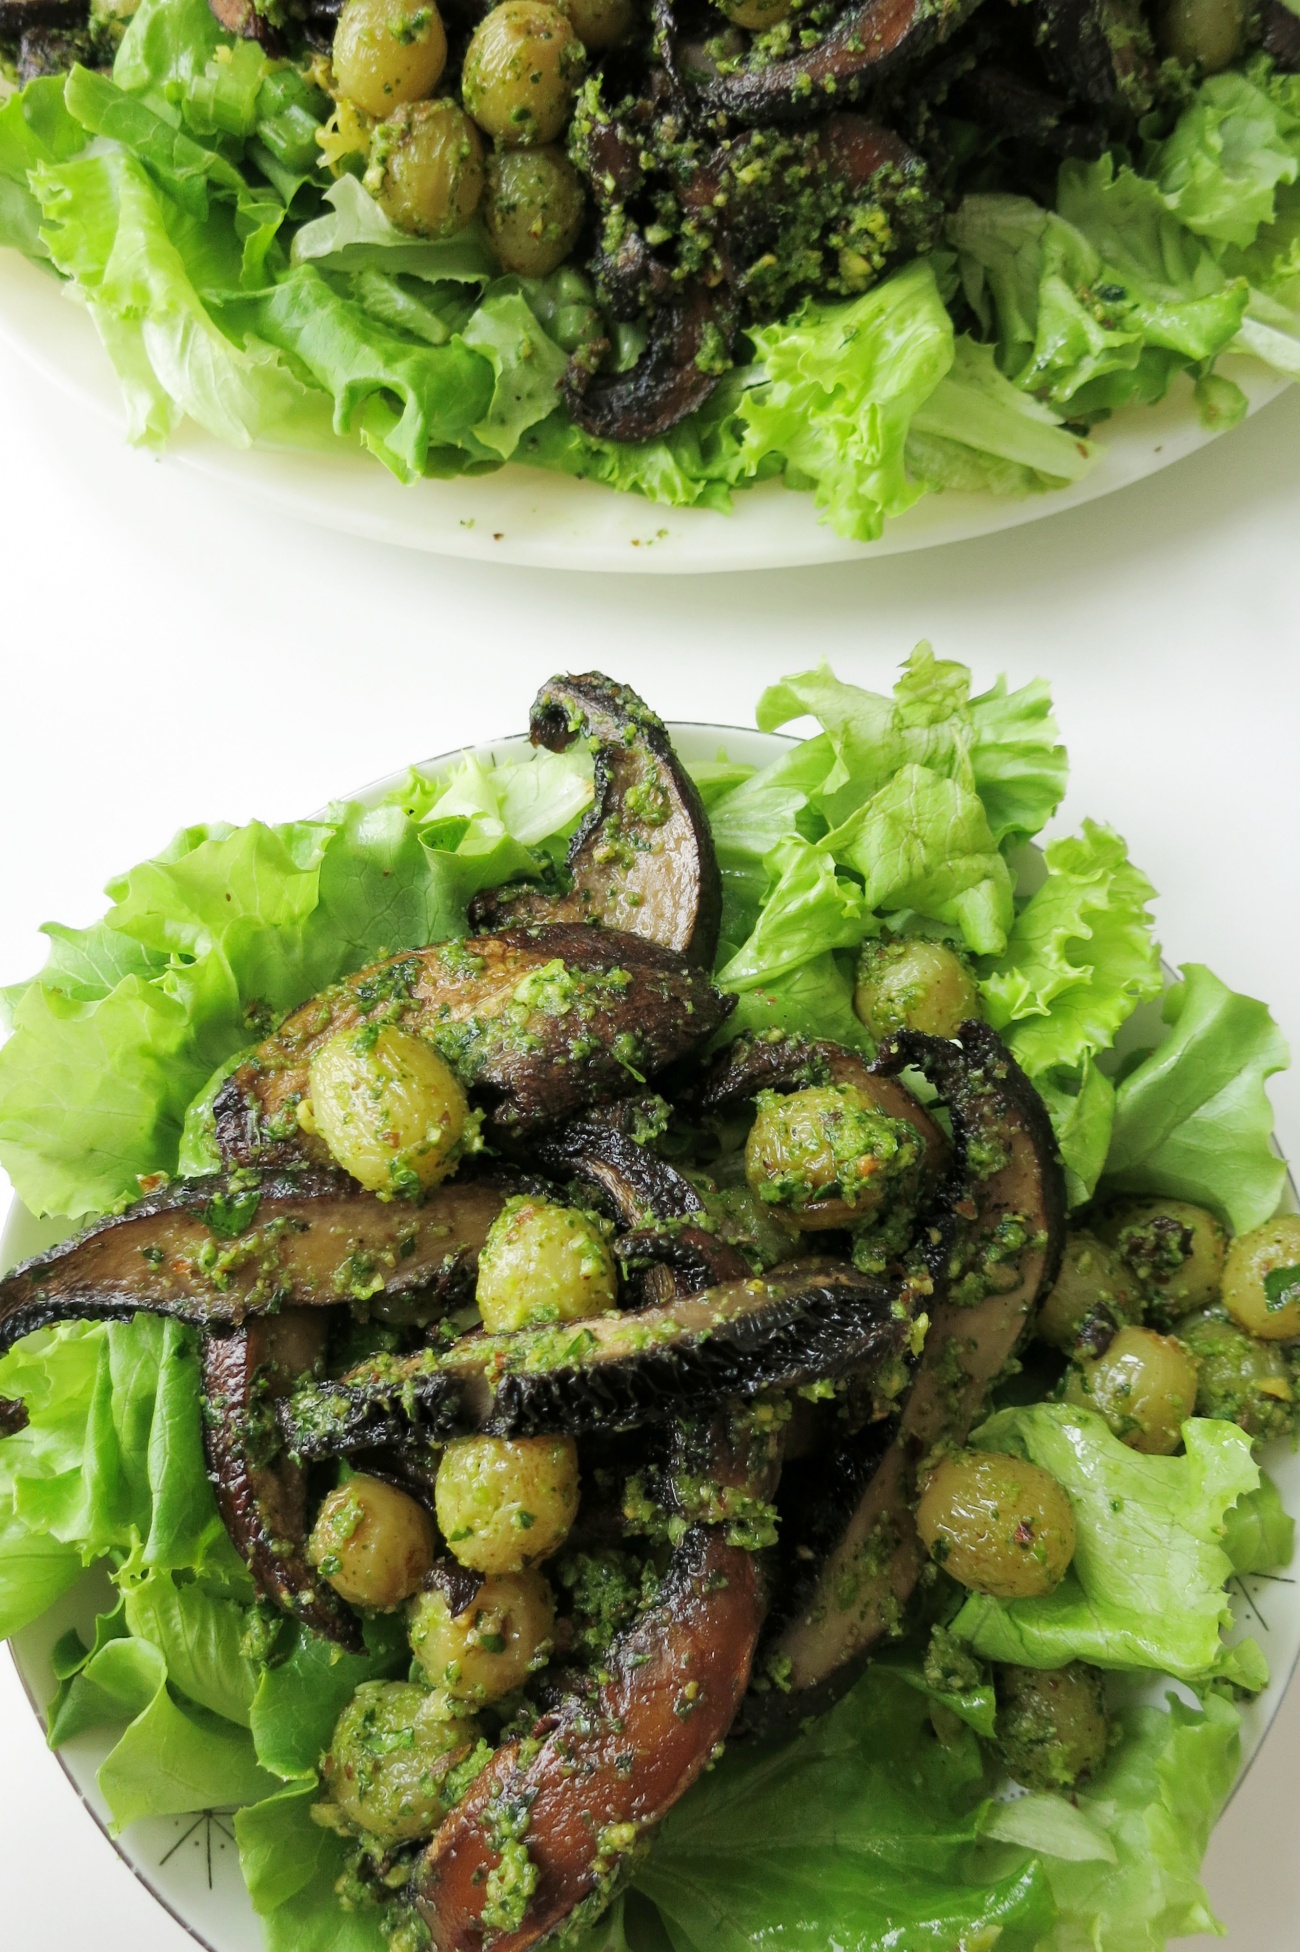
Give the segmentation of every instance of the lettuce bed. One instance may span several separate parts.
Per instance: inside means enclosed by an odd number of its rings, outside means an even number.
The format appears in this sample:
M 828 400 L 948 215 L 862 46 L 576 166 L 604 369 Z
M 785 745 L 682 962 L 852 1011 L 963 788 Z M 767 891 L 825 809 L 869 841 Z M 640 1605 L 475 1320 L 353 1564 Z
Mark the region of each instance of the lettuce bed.
M 1190 375 L 1206 423 L 1228 426 L 1246 410 L 1241 390 L 1214 367 L 1223 352 L 1248 353 L 1289 378 L 1300 374 L 1300 78 L 1275 72 L 1266 56 L 1203 82 L 1174 124 L 1152 125 L 1135 167 L 1109 157 L 1062 167 L 1054 212 L 1016 195 L 969 195 L 952 216 L 945 245 L 849 303 L 807 304 L 791 319 L 753 331 L 747 357 L 700 410 L 658 441 L 622 446 L 583 435 L 557 404 L 574 315 L 590 314 L 591 288 L 572 270 L 542 282 L 500 277 L 476 227 L 445 243 L 424 243 L 394 229 L 354 176 L 322 177 L 314 116 L 253 42 L 231 42 L 202 0 L 141 0 L 109 76 L 84 70 L 32 82 L 0 110 L 0 240 L 49 265 L 88 308 L 123 383 L 134 438 L 161 441 L 187 417 L 230 444 L 365 447 L 403 480 L 484 471 L 512 459 L 675 504 L 730 509 L 733 491 L 773 475 L 807 491 L 839 534 L 867 541 L 924 493 L 951 488 L 1018 495 L 1075 481 L 1091 462 L 1086 430 L 1115 408 L 1160 400 L 1177 374 Z
M 1040 1402 L 998 1410 L 975 1441 L 1046 1465 L 1070 1491 L 1080 1544 L 1067 1581 L 1040 1601 L 969 1600 L 951 1630 L 981 1656 L 1043 1667 L 1082 1657 L 1112 1672 L 1119 1736 L 1100 1772 L 1071 1800 L 1040 1792 L 1004 1803 L 979 1735 L 992 1732 L 992 1690 L 942 1696 L 950 1735 L 935 1739 L 920 1651 L 903 1640 L 836 1709 L 780 1751 L 732 1751 L 668 1821 L 631 1888 L 584 1942 L 584 1952 L 821 1952 L 828 1942 L 849 1952 L 1157 1952 L 1169 1936 L 1214 1929 L 1197 1876 L 1206 1841 L 1239 1767 L 1238 1697 L 1268 1680 L 1254 1642 L 1226 1643 L 1229 1578 L 1289 1561 L 1293 1526 L 1236 1425 L 1194 1418 L 1179 1458 L 1139 1456 L 1088 1410 Z M 1075 1205 L 1101 1187 L 1168 1192 L 1207 1202 L 1240 1230 L 1272 1213 L 1282 1188 L 1264 1082 L 1287 1058 L 1269 1012 L 1191 964 L 1164 998 L 1164 1031 L 1116 1060 L 1116 1032 L 1162 989 L 1147 883 L 1116 834 L 1097 823 L 1027 851 L 1061 801 L 1067 770 L 1044 685 L 971 695 L 969 672 L 918 649 L 888 699 L 842 683 L 826 668 L 783 680 L 758 701 L 761 727 L 814 717 L 821 729 L 757 773 L 720 756 L 697 767 L 726 882 L 718 977 L 740 997 L 729 1029 L 773 1025 L 868 1043 L 851 1006 L 853 952 L 884 926 L 924 918 L 973 955 L 987 1011 L 1045 1095 L 1067 1160 Z M 27 1402 L 29 1427 L 0 1445 L 0 1635 L 36 1619 L 96 1561 L 106 1562 L 118 1594 L 88 1648 L 72 1635 L 56 1647 L 51 1743 L 99 1725 L 117 1732 L 99 1781 L 118 1827 L 151 1815 L 233 1805 L 243 1870 L 272 1952 L 383 1952 L 377 1914 L 338 1907 L 341 1840 L 311 1821 L 320 1752 L 359 1682 L 404 1673 L 409 1656 L 398 1624 L 372 1620 L 364 1656 L 346 1656 L 294 1626 L 269 1655 L 265 1620 L 217 1517 L 202 1462 L 197 1361 L 185 1330 L 143 1317 L 130 1324 L 71 1326 L 26 1339 L 0 1363 L 0 1394 Z M 134 1194 L 141 1176 L 203 1169 L 214 1086 L 268 1022 L 336 976 L 379 954 L 458 932 L 472 893 L 560 852 L 592 793 L 586 755 L 541 753 L 490 769 L 469 756 L 444 779 L 413 772 L 376 805 L 340 801 L 319 818 L 275 827 L 196 826 L 109 886 L 110 909 L 87 930 L 49 925 L 50 957 L 39 977 L 6 993 L 13 1032 L 0 1051 L 0 1158 L 32 1210 L 78 1218 Z M 1163 1710 L 1137 1701 L 1161 1675 L 1180 1685 Z

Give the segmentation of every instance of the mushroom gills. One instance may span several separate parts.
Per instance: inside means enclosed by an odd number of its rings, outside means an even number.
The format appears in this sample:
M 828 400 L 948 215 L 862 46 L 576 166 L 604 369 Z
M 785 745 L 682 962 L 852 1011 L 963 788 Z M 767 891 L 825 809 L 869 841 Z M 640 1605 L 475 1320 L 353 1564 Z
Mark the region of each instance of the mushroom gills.
M 372 1360 L 338 1381 L 311 1385 L 278 1406 L 284 1448 L 300 1459 L 344 1454 L 381 1444 L 437 1444 L 474 1431 L 505 1437 L 609 1431 L 663 1422 L 718 1402 L 861 1371 L 891 1376 L 905 1355 L 912 1332 L 909 1291 L 839 1264 L 811 1262 L 783 1268 L 765 1280 L 745 1279 L 633 1314 L 608 1314 L 573 1323 L 501 1336 L 468 1335 L 447 1351 Z
M 621 1096 L 631 1075 L 648 1077 L 708 1040 L 734 1005 L 679 955 L 643 938 L 610 929 L 564 924 L 508 930 L 407 951 L 363 969 L 301 1006 L 232 1074 L 215 1100 L 216 1142 L 225 1162 L 236 1165 L 327 1159 L 324 1141 L 302 1131 L 297 1112 L 308 1096 L 311 1056 L 334 1036 L 370 1024 L 391 1024 L 432 1044 L 487 1109 L 487 1127 L 498 1139 L 515 1140 L 591 1104 Z
M 203 1346 L 204 1442 L 209 1474 L 226 1532 L 248 1567 L 260 1596 L 351 1653 L 363 1651 L 359 1619 L 308 1564 L 305 1552 L 307 1533 L 307 1482 L 304 1468 L 281 1452 L 274 1417 L 274 1401 L 323 1348 L 326 1319 L 303 1310 L 287 1310 L 276 1318 L 259 1318 L 225 1336 L 207 1335 Z
M 925 1560 L 913 1520 L 917 1467 L 939 1442 L 962 1444 L 1038 1301 L 1057 1279 L 1065 1234 L 1064 1180 L 1053 1133 L 1041 1100 L 991 1027 L 972 1020 L 952 1042 L 904 1032 L 876 1060 L 883 1076 L 912 1064 L 931 1080 L 950 1113 L 954 1138 L 953 1166 L 920 1230 L 935 1291 L 923 1354 L 893 1437 L 817 1571 L 803 1604 L 763 1651 L 762 1668 L 780 1684 L 747 1704 L 746 1725 L 761 1731 L 793 1724 L 824 1707 L 849 1685 L 878 1641 L 897 1627 Z
M 594 746 L 594 802 L 573 837 L 567 855 L 568 892 L 554 896 L 523 886 L 497 888 L 476 896 L 469 909 L 472 927 L 487 929 L 523 923 L 592 922 L 646 937 L 708 971 L 713 966 L 721 915 L 721 883 L 708 819 L 696 788 L 678 758 L 663 723 L 634 692 L 597 672 L 551 679 L 539 692 L 529 715 L 532 744 L 562 753 L 581 735 Z

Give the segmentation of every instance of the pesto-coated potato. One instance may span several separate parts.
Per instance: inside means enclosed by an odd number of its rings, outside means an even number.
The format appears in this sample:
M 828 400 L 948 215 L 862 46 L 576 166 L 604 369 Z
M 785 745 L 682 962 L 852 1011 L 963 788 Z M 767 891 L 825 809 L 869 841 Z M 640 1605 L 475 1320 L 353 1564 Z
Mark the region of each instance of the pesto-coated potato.
M 1148 1297 L 1170 1318 L 1213 1303 L 1219 1296 L 1227 1245 L 1226 1231 L 1214 1215 L 1199 1205 L 1173 1198 L 1126 1201 L 1106 1210 L 1096 1222 L 1097 1235 L 1117 1252 Z
M 1059 1279 L 1042 1304 L 1034 1326 L 1039 1338 L 1060 1350 L 1071 1351 L 1083 1324 L 1097 1307 L 1105 1307 L 1119 1322 L 1140 1320 L 1142 1302 L 1136 1282 L 1115 1253 L 1084 1228 L 1068 1233 Z
M 917 1529 L 933 1560 L 954 1578 L 972 1590 L 1004 1599 L 1040 1596 L 1058 1586 L 1074 1554 L 1077 1528 L 1069 1498 L 1060 1483 L 1041 1467 L 1007 1454 L 970 1451 L 943 1457 L 925 1483 L 916 1513 Z
M 435 1505 L 438 1523 L 451 1552 L 462 1565 L 490 1574 L 516 1572 L 547 1559 L 564 1541 L 576 1515 L 579 1498 L 577 1450 L 572 1437 L 543 1437 L 512 1440 L 476 1435 L 450 1443 L 442 1455 L 435 1483 Z
M 1197 1395 L 1197 1366 L 1177 1339 L 1140 1327 L 1123 1326 L 1102 1355 L 1083 1361 L 1069 1372 L 1065 1391 L 1066 1401 L 1100 1412 L 1116 1436 L 1131 1448 L 1147 1454 L 1170 1455 L 1181 1446 L 1181 1424 L 1194 1413 Z
M 414 1597 L 407 1615 L 411 1649 L 432 1686 L 456 1701 L 481 1705 L 493 1702 L 521 1685 L 548 1654 L 555 1624 L 555 1603 L 547 1580 L 535 1569 L 485 1578 L 471 1604 L 453 1617 L 447 1597 L 435 1587 Z
M 453 236 L 468 223 L 479 205 L 484 185 L 483 146 L 479 131 L 456 103 L 446 98 L 400 107 L 375 130 L 366 182 L 392 223 L 409 232 L 436 239 Z
M 464 1090 L 442 1058 L 423 1041 L 390 1026 L 346 1030 L 329 1039 L 312 1057 L 309 1070 L 309 1098 L 298 1114 L 303 1123 L 320 1135 L 339 1164 L 370 1191 L 415 1194 L 445 1178 L 461 1157 L 471 1120 Z
M 958 953 L 946 943 L 921 937 L 867 942 L 860 957 L 852 1007 L 878 1042 L 904 1028 L 946 1038 L 953 1037 L 961 1023 L 983 1013 L 974 976 Z
M 506 149 L 495 154 L 488 164 L 485 221 L 491 245 L 504 271 L 535 278 L 547 277 L 561 265 L 573 249 L 582 226 L 585 201 L 580 177 L 559 147 L 545 146 L 526 149 Z
M 1161 40 L 1165 51 L 1184 64 L 1197 66 L 1206 74 L 1214 74 L 1230 66 L 1244 52 L 1251 8 L 1241 0 L 1170 0 L 1161 20 Z
M 1300 1336 L 1300 1216 L 1284 1214 L 1233 1240 L 1227 1256 L 1222 1279 L 1222 1299 L 1231 1316 L 1242 1328 L 1266 1341 L 1289 1340 Z
M 431 1517 L 421 1505 L 396 1487 L 366 1474 L 358 1474 L 325 1496 L 308 1541 L 307 1558 L 344 1600 L 356 1606 L 377 1611 L 392 1611 L 418 1589 L 432 1566 L 436 1549 L 436 1533 Z
M 628 39 L 640 19 L 636 0 L 561 0 L 561 10 L 569 20 L 577 37 L 588 51 L 602 52 Z
M 440 1791 L 449 1770 L 466 1756 L 479 1738 L 478 1728 L 471 1718 L 449 1719 L 437 1697 L 416 1684 L 374 1680 L 362 1684 L 340 1716 L 320 1768 L 326 1792 L 348 1825 L 391 1846 L 430 1836 L 446 1812 Z
M 900 1179 L 912 1182 L 925 1148 L 914 1126 L 880 1112 L 865 1091 L 852 1084 L 816 1086 L 785 1095 L 765 1091 L 758 1096 L 756 1116 L 745 1147 L 745 1174 L 753 1193 L 805 1231 L 853 1226 L 877 1208 Z
M 385 117 L 400 104 L 414 102 L 432 95 L 446 65 L 447 43 L 442 20 L 434 0 L 347 0 L 338 19 L 333 42 L 332 65 L 338 93 L 374 117 Z
M 1293 1424 L 1294 1391 L 1289 1363 L 1279 1344 L 1254 1337 L 1216 1311 L 1207 1311 L 1183 1318 L 1178 1324 L 1178 1339 L 1186 1347 L 1197 1366 L 1197 1414 L 1232 1421 L 1253 1438 L 1268 1440 L 1289 1434 Z
M 617 1305 L 617 1273 L 614 1258 L 597 1220 L 575 1208 L 528 1195 L 509 1199 L 491 1227 L 480 1254 L 476 1294 L 483 1325 L 490 1333 L 506 1333 L 551 1322 L 569 1322 L 605 1312 Z
M 1057 1670 L 1038 1670 L 1009 1665 L 995 1667 L 996 1710 L 996 1746 L 1000 1758 L 1013 1779 L 1030 1790 L 1065 1792 L 1090 1775 L 1105 1757 L 1109 1736 L 1100 1671 L 1079 1661 Z
M 462 76 L 462 94 L 467 111 L 482 130 L 508 148 L 554 143 L 569 119 L 573 93 L 583 69 L 583 48 L 566 16 L 543 0 L 502 0 L 478 25 L 467 49 Z

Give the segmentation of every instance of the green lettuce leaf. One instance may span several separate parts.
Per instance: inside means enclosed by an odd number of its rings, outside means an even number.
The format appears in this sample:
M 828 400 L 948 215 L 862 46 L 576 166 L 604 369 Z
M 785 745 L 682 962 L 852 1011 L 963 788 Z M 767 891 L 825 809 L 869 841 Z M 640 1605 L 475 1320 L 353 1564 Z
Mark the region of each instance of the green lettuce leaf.
M 1038 1945 L 1054 1919 L 1043 1866 L 1022 1854 L 1008 1866 L 1004 1849 L 980 1843 L 979 1816 L 988 1787 L 975 1737 L 965 1730 L 950 1748 L 935 1742 L 928 1726 L 928 1700 L 887 1667 L 874 1667 L 839 1707 L 778 1752 L 730 1751 L 667 1822 L 635 1886 L 660 1908 L 676 1952 L 749 1952 L 778 1942 L 796 1952 L 825 1952 L 829 1919 L 834 1921 L 834 1944 L 848 1952 L 875 1952 L 884 1945 L 907 1952 L 998 1942 L 999 1952 L 1026 1952 Z
M 526 431 L 513 457 L 519 462 L 588 480 L 668 506 L 703 506 L 724 514 L 732 511 L 732 489 L 780 472 L 780 458 L 748 459 L 742 448 L 743 429 L 736 416 L 737 403 L 754 375 L 747 367 L 724 377 L 708 401 L 662 436 L 640 443 L 615 442 L 588 435 L 561 410 Z M 648 523 L 645 547 L 663 539 Z
M 864 542 L 880 536 L 886 516 L 900 513 L 917 500 L 923 486 L 909 478 L 904 460 L 908 430 L 916 410 L 928 399 L 954 362 L 953 329 L 928 260 L 917 260 L 861 296 L 844 304 L 825 306 L 809 300 L 792 321 L 756 328 L 752 334 L 763 378 L 743 393 L 738 410 L 744 427 L 743 464 L 752 471 L 777 454 L 800 485 L 812 485 L 816 504 L 838 532 Z
M 400 1621 L 392 1616 L 371 1616 L 365 1621 L 366 1653 L 341 1653 L 336 1646 L 298 1626 L 288 1657 L 263 1670 L 250 1709 L 250 1724 L 258 1761 L 272 1774 L 289 1782 L 313 1777 L 342 1709 L 362 1682 L 405 1672 L 411 1659 Z
M 1068 1203 L 1072 1209 L 1090 1199 L 1104 1169 L 1114 1124 L 1115 1086 L 1094 1060 L 1088 1059 L 1076 1075 L 1060 1072 L 1040 1075 L 1034 1083 L 1049 1113 L 1065 1172 Z
M 965 334 L 957 336 L 953 365 L 912 417 L 905 450 L 908 472 L 931 488 L 1016 496 L 1062 486 L 1081 478 L 1091 465 L 1094 453 L 1086 441 L 1066 431 L 1052 410 L 1009 382 L 997 368 L 993 346 L 978 344 Z
M 1261 1472 L 1259 1485 L 1254 1491 L 1242 1496 L 1226 1515 L 1223 1546 L 1237 1574 L 1261 1573 L 1290 1564 L 1295 1545 L 1295 1522 L 1285 1509 L 1276 1485 L 1266 1472 Z
M 41 209 L 28 184 L 28 173 L 40 164 L 54 164 L 65 161 L 85 147 L 87 137 L 82 125 L 69 115 L 64 103 L 64 77 L 35 77 L 24 90 L 13 93 L 0 109 L 0 244 L 14 247 L 31 257 L 49 259 L 49 249 L 40 235 Z
M 722 987 L 743 991 L 771 983 L 831 949 L 857 945 L 865 932 L 865 914 L 862 893 L 852 881 L 838 874 L 830 852 L 793 836 L 778 844 L 766 862 L 773 884 L 750 938 L 717 974 Z
M 1224 1587 L 1234 1568 L 1222 1543 L 1225 1515 L 1237 1499 L 1256 1490 L 1260 1480 L 1249 1439 L 1231 1423 L 1193 1418 L 1184 1425 L 1185 1456 L 1143 1456 L 1121 1443 L 1094 1412 L 1047 1403 L 999 1412 L 979 1428 L 972 1441 L 984 1449 L 1017 1453 L 1051 1472 L 1069 1493 L 1079 1538 L 1072 1564 L 1060 1586 L 1041 1598 L 1006 1601 L 972 1593 L 951 1628 L 985 1658 L 1045 1669 L 1079 1658 L 1111 1670 L 1154 1670 L 1188 1681 L 1210 1677 L 1222 1667 L 1221 1631 L 1232 1619 Z M 1238 1659 L 1233 1674 L 1250 1675 L 1253 1669 Z
M 489 294 L 474 312 L 462 335 L 465 344 L 488 360 L 496 379 L 489 408 L 473 431 L 478 440 L 504 459 L 513 455 L 525 431 L 550 416 L 557 408 L 560 384 L 568 364 L 568 356 L 548 337 L 523 297 L 516 293 Z
M 213 1593 L 192 1580 L 179 1582 L 169 1573 L 153 1571 L 141 1582 L 126 1586 L 124 1594 L 124 1619 L 131 1634 L 156 1646 L 166 1661 L 170 1683 L 190 1700 L 226 1720 L 247 1728 L 250 1724 L 252 1703 L 260 1680 L 259 1666 L 241 1651 L 248 1622 L 247 1607 L 224 1592 Z
M 1121 1081 L 1116 1094 L 1115 1120 L 1104 1184 L 1109 1190 L 1167 1195 L 1207 1204 L 1225 1216 L 1237 1232 L 1246 1231 L 1273 1215 L 1285 1181 L 1286 1168 L 1270 1147 L 1273 1117 L 1263 1083 L 1290 1061 L 1287 1047 L 1265 1004 L 1232 992 L 1203 965 L 1183 965 L 1181 982 L 1168 991 L 1162 1011 L 1169 1030 L 1156 1048 Z
M 1274 221 L 1278 186 L 1294 184 L 1300 171 L 1300 100 L 1291 77 L 1271 76 L 1265 62 L 1246 73 L 1230 71 L 1208 77 L 1153 158 L 1151 168 L 1167 205 L 1190 231 L 1217 242 L 1244 247 L 1251 245 L 1261 227 Z
M 407 274 L 435 283 L 483 284 L 498 275 L 499 268 L 481 229 L 475 224 L 446 241 L 422 240 L 396 228 L 356 178 L 344 173 L 323 193 L 330 212 L 301 227 L 294 235 L 290 258 L 294 265 L 313 264 L 321 270 L 356 271 L 374 267 L 392 274 Z
M 1018 914 L 1003 956 L 981 975 L 980 986 L 989 1019 L 1000 1032 L 1031 1079 L 1059 1066 L 1077 1075 L 1086 1060 L 1111 1047 L 1116 1033 L 1140 1002 L 1158 997 L 1162 988 L 1159 955 L 1147 906 L 1156 893 L 1144 875 L 1130 863 L 1124 841 L 1110 829 L 1086 820 L 1079 836 L 1051 841 L 1044 852 L 1047 877 Z

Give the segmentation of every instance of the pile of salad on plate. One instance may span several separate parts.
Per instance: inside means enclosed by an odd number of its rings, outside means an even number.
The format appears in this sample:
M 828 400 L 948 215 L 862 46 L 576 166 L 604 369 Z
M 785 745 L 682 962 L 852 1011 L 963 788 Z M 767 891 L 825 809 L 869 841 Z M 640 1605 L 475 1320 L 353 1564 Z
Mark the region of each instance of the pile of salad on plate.
M 272 1952 L 519 1952 L 549 1936 L 592 1952 L 741 1952 L 764 1945 L 1142 1952 L 1214 1924 L 1196 1877 L 1206 1840 L 1239 1768 L 1239 1702 L 1269 1680 L 1260 1647 L 1232 1629 L 1228 1580 L 1289 1561 L 1293 1527 L 1257 1453 L 1293 1433 L 1300 1350 L 1300 1218 L 1276 1214 L 1285 1184 L 1263 1082 L 1287 1057 L 1269 1012 L 1193 963 L 1164 994 L 1146 880 L 1105 825 L 1030 847 L 1061 801 L 1067 769 L 1043 684 L 971 694 L 970 673 L 919 648 L 886 698 L 814 670 L 767 690 L 758 723 L 820 722 L 759 771 L 718 755 L 686 766 L 643 701 L 599 674 L 552 679 L 531 710 L 532 749 L 462 760 L 285 826 L 196 826 L 110 885 L 111 909 L 87 930 L 52 925 L 45 971 L 7 994 L 13 1030 L 0 1052 L 0 1157 L 28 1208 L 90 1225 L 0 1282 L 0 1632 L 21 1630 L 102 1561 L 117 1592 L 87 1647 L 73 1632 L 55 1647 L 50 1742 L 117 1728 L 98 1779 L 115 1821 L 233 1804 L 242 1868 Z
M 368 450 L 401 479 L 480 473 L 514 460 L 677 504 L 730 509 L 734 490 L 779 475 L 844 536 L 867 541 L 924 493 L 948 489 L 1018 495 L 1075 482 L 1092 462 L 1091 429 L 1118 409 L 1159 401 L 1176 381 L 1212 428 L 1233 424 L 1248 402 L 1219 355 L 1246 353 L 1287 377 L 1300 375 L 1300 23 L 1287 0 L 919 0 L 501 0 L 190 0 L 0 0 L 0 37 L 21 90 L 0 111 L 0 240 L 47 264 L 88 308 L 120 375 L 135 437 L 160 441 L 187 418 L 230 444 Z

